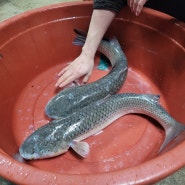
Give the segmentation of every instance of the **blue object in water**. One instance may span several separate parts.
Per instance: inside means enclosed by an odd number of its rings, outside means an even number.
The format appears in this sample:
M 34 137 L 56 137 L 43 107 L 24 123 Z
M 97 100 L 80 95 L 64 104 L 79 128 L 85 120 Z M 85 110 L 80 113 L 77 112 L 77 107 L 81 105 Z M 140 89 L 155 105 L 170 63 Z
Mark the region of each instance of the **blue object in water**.
M 108 70 L 109 66 L 110 66 L 110 62 L 108 60 L 105 56 L 101 54 L 100 57 L 100 61 L 98 65 L 98 69 L 101 70 Z

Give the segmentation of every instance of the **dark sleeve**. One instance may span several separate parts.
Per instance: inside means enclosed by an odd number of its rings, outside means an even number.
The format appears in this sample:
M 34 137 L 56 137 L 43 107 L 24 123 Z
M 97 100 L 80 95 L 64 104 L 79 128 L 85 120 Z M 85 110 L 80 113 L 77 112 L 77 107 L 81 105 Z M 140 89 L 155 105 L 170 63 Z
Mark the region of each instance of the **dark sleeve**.
M 96 9 L 101 9 L 108 10 L 116 12 L 119 12 L 123 6 L 126 6 L 127 2 L 127 0 L 94 0 L 94 4 L 93 8 Z

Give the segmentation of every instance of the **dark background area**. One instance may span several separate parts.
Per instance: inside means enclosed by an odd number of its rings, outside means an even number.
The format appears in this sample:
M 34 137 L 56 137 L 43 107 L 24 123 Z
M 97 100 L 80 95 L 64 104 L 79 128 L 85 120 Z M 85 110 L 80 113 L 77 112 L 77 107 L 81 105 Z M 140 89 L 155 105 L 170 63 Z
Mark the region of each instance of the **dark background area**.
M 184 22 L 185 22 L 185 0 L 149 0 L 146 4 L 145 6 L 151 8 L 168 14 Z

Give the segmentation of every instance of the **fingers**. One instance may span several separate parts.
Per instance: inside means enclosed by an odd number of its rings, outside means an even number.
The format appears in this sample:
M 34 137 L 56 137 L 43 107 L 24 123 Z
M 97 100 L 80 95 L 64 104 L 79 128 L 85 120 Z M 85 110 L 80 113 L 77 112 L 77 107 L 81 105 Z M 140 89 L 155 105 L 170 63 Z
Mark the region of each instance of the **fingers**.
M 72 74 L 70 76 L 70 73 L 68 73 L 63 75 L 57 80 L 57 81 L 55 85 L 55 86 L 62 87 L 63 87 L 74 81 L 78 78 L 76 75 Z
M 58 75 L 59 77 L 63 75 L 65 72 L 69 70 L 69 66 L 66 67 L 58 73 Z
M 127 1 L 128 5 L 133 13 L 137 16 L 141 13 L 143 7 L 147 0 L 129 0 Z
M 83 78 L 82 82 L 84 83 L 88 83 L 87 82 L 90 77 L 92 72 L 90 72 Z
M 85 75 L 84 79 L 83 80 L 84 84 L 88 80 L 92 72 L 94 65 L 94 58 L 90 57 L 88 57 L 85 55 L 81 54 L 80 56 L 76 58 L 76 59 L 63 69 L 58 73 L 59 78 L 56 83 L 55 86 L 63 87 Z
M 133 10 L 136 16 L 138 16 L 140 14 L 143 7 L 143 6 L 142 2 L 141 4 L 139 3 L 134 6 L 134 10 Z
M 57 75 L 60 76 L 55 85 L 55 86 L 62 87 L 63 87 L 76 80 L 77 78 L 78 80 L 81 76 L 81 74 L 73 72 L 67 67 L 68 68 L 65 68 Z M 90 77 L 92 73 L 92 71 L 91 71 L 87 74 L 86 74 L 82 81 L 82 83 L 87 83 L 87 82 Z
M 63 87 L 72 82 L 78 78 L 77 73 L 76 74 L 72 71 L 74 71 L 73 68 L 72 69 L 70 65 L 69 65 L 66 67 L 58 73 L 59 78 L 56 83 L 55 86 Z
M 60 76 L 58 80 L 57 81 L 55 85 L 56 86 L 62 87 L 68 84 L 69 83 L 71 82 L 69 81 L 73 81 L 73 75 L 68 72 L 64 72 L 64 70 L 63 70 L 57 75 Z M 59 75 L 63 75 L 61 76 Z

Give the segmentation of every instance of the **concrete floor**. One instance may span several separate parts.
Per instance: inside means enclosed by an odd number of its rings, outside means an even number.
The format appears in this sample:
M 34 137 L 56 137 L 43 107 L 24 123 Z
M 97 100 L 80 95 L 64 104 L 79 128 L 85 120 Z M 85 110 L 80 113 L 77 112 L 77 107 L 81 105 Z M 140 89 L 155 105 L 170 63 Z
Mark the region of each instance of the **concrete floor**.
M 75 1 L 73 0 L 34 0 L 30 1 L 24 0 L 0 0 L 0 21 L 1 21 L 5 20 L 15 15 L 26 11 L 31 9 L 47 5 L 52 4 L 70 1 Z M 185 183 L 185 168 L 182 169 L 172 175 L 157 183 L 155 184 L 158 185 L 184 185 Z M 0 177 L 0 185 L 9 185 L 14 183 L 9 182 Z

